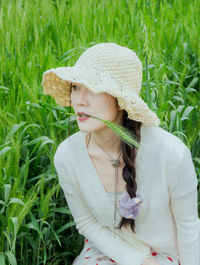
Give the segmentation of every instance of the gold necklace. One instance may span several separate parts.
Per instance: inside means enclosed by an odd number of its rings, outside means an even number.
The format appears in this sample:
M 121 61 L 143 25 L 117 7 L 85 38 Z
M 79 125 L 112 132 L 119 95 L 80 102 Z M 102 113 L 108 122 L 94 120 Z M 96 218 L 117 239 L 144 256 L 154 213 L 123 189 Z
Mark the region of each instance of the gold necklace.
M 121 164 L 119 158 L 122 152 L 122 150 L 119 154 L 117 158 L 118 159 L 113 159 L 110 155 L 110 154 L 105 151 L 99 144 L 94 141 L 111 159 L 108 159 L 111 161 L 112 165 L 115 169 L 115 194 L 114 192 L 115 199 L 115 203 L 114 218 L 114 237 L 116 236 L 116 229 L 117 227 L 115 226 L 116 224 L 116 216 L 117 200 L 116 192 L 118 181 L 118 168 L 120 165 Z M 90 135 L 91 137 L 91 132 Z M 116 141 L 117 142 L 119 139 Z

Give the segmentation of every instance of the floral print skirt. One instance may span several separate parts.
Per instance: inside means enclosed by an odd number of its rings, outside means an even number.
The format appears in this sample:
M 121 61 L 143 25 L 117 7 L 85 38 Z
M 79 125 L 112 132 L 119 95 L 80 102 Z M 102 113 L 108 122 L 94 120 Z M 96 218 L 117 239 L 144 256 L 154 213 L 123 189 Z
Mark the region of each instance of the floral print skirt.
M 90 243 L 88 239 L 86 237 L 85 241 L 84 246 L 80 254 L 75 259 L 73 263 L 73 265 L 113 265 L 117 264 L 115 261 L 110 258 L 106 256 L 102 253 Z M 177 257 L 175 256 L 169 256 L 162 253 L 152 252 L 151 254 L 154 258 L 159 264 L 160 265 L 181 265 Z

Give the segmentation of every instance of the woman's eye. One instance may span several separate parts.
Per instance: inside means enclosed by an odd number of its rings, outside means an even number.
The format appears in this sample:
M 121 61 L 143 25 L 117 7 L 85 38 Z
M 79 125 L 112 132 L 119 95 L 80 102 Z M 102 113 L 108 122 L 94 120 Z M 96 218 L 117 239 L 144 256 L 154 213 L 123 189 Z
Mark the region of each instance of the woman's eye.
M 72 88 L 76 90 L 77 89 L 77 85 L 72 85 Z

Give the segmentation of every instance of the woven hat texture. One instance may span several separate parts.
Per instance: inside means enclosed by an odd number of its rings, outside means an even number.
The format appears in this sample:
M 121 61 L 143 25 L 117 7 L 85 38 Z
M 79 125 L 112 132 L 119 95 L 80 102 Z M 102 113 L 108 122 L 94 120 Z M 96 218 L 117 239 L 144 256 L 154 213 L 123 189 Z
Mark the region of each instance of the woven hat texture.
M 103 93 L 108 93 L 117 99 L 119 106 L 127 111 L 129 119 L 140 121 L 145 125 L 152 126 L 157 126 L 161 123 L 157 116 L 142 99 L 139 95 L 141 89 L 142 79 L 142 65 L 135 52 L 128 48 L 114 43 L 99 43 L 89 48 L 79 57 L 74 66 L 70 67 L 60 67 L 51 69 L 43 73 L 42 83 L 44 90 L 44 94 L 50 94 L 60 106 L 70 106 L 71 82 L 79 83 L 83 85 L 92 92 L 96 94 Z

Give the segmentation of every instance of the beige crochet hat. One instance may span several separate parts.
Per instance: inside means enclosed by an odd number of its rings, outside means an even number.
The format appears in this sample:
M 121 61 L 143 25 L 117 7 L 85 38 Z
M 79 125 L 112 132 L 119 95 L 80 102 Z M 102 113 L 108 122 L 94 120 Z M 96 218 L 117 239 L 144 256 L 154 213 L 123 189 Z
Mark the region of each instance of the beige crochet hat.
M 79 83 L 83 85 L 92 92 L 96 94 L 103 93 L 109 94 L 117 98 L 118 103 L 121 108 L 126 110 L 128 114 L 128 118 L 133 120 L 140 121 L 145 125 L 152 126 L 159 126 L 160 121 L 155 113 L 151 111 L 146 103 L 140 98 L 139 94 L 141 89 L 142 77 L 142 65 L 135 52 L 128 48 L 114 43 L 99 43 L 89 48 L 81 54 L 74 66 L 70 67 L 61 67 L 49 70 L 43 73 L 43 77 L 42 84 L 44 88 L 44 94 L 50 94 L 60 106 L 70 106 L 71 82 Z

